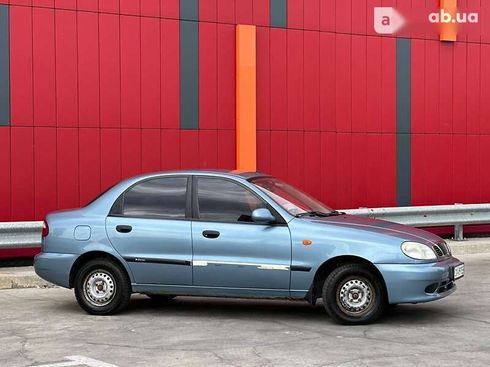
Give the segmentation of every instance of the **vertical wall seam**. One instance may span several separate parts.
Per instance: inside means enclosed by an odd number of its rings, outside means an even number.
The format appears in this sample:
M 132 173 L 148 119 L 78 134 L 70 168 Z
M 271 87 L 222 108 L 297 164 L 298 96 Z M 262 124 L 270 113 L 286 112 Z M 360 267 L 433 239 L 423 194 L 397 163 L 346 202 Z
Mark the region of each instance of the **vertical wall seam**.
M 98 142 L 99 164 L 99 192 L 102 192 L 102 166 L 100 163 L 102 155 L 102 129 L 103 125 L 101 115 L 102 117 L 101 109 L 102 105 L 101 100 L 101 57 L 100 42 L 101 38 L 100 17 L 100 12 L 97 15 L 97 41 L 98 63 L 97 69 L 98 75 Z
M 123 173 L 122 154 L 123 150 L 122 141 L 123 130 L 122 121 L 122 63 L 121 40 L 122 29 L 121 24 L 121 16 L 119 10 L 118 18 L 118 51 L 119 73 L 119 122 L 118 120 L 119 126 L 119 156 L 121 160 L 121 164 L 119 166 L 119 179 L 123 179 Z M 120 3 L 118 1 L 118 6 L 120 11 Z M 99 62 L 100 64 L 100 59 Z
M 0 5 L 0 126 L 9 126 L 11 117 L 10 96 L 10 42 L 9 38 L 10 34 L 9 29 L 9 9 L 8 5 Z
M 58 86 L 57 57 L 57 42 L 56 44 L 57 36 L 57 25 L 56 21 L 57 15 L 59 10 L 53 8 L 54 30 L 54 67 L 55 73 L 54 77 L 55 81 L 54 89 L 55 97 L 55 119 L 54 134 L 55 138 L 54 142 L 55 158 L 54 165 L 56 174 L 54 180 L 54 184 L 56 192 L 55 203 L 55 207 L 59 209 L 58 187 L 58 149 L 57 134 L 57 130 L 60 124 L 58 120 L 58 101 L 57 94 L 58 90 Z M 34 167 L 35 170 L 35 164 Z
M 163 144 L 162 136 L 163 130 L 163 112 L 162 101 L 163 97 L 162 82 L 162 65 L 163 61 L 162 50 L 162 24 L 163 20 L 159 17 L 158 22 L 159 26 L 158 27 L 159 35 L 158 33 L 159 51 L 159 104 L 160 102 L 159 111 L 159 127 L 158 131 L 160 144 L 159 151 L 159 170 L 162 170 L 163 164 L 162 152 Z M 161 15 L 162 9 L 162 2 L 159 2 L 159 15 Z
M 411 205 L 411 40 L 404 38 L 397 38 L 396 41 L 396 196 L 397 206 L 407 206 Z
M 79 13 L 77 10 L 76 15 L 76 50 L 77 80 L 77 123 L 76 127 L 77 139 L 77 165 L 78 169 L 77 176 L 77 200 L 80 204 L 81 193 L 80 186 L 80 174 L 79 170 L 80 166 L 80 87 L 79 56 L 80 55 L 79 48 Z
M 143 47 L 142 41 L 143 25 L 141 13 L 141 0 L 138 4 L 138 10 L 139 18 L 138 16 L 139 28 L 139 131 L 139 140 L 140 148 L 139 157 L 140 155 L 139 162 L 139 168 L 140 172 L 143 172 L 143 126 L 142 115 L 143 117 L 142 111 L 143 107 L 142 102 L 142 89 L 143 91 L 142 84 L 143 86 L 142 77 L 142 45 Z

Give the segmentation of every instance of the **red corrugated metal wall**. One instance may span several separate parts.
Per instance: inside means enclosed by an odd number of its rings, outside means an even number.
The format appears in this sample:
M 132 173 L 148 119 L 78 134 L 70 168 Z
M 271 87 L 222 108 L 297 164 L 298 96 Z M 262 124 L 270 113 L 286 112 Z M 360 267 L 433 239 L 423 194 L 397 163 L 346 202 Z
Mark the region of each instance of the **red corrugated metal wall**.
M 373 6 L 394 6 L 422 14 L 438 9 L 439 1 L 287 0 L 287 28 L 270 27 L 270 0 L 199 0 L 199 130 L 180 129 L 179 40 L 179 0 L 0 0 L 10 8 L 11 127 L 0 127 L 0 221 L 41 219 L 50 210 L 84 205 L 98 193 L 127 176 L 162 169 L 195 168 L 235 168 L 235 24 L 257 24 L 257 87 L 258 169 L 288 180 L 335 207 L 396 206 L 396 38 L 376 35 L 373 29 Z M 484 22 L 484 16 L 490 14 L 490 6 L 474 0 L 459 0 L 459 7 L 480 12 L 481 25 L 454 43 L 440 43 L 437 34 L 412 34 L 411 46 L 411 205 L 490 201 L 490 172 L 486 167 L 490 157 L 490 22 Z

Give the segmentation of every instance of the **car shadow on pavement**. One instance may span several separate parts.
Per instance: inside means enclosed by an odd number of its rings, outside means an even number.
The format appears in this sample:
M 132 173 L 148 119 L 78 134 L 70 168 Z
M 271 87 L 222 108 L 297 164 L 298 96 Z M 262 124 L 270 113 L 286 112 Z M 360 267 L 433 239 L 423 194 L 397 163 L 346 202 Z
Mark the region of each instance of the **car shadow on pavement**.
M 280 320 L 308 322 L 314 323 L 319 321 L 334 324 L 333 320 L 327 315 L 320 299 L 314 307 L 305 301 L 295 301 L 264 299 L 248 299 L 204 297 L 188 297 L 182 296 L 166 302 L 156 302 L 143 295 L 136 294 L 132 296 L 128 309 L 115 317 L 139 316 L 150 315 L 154 317 L 159 315 L 164 316 L 187 318 L 220 319 L 226 318 L 248 320 L 276 321 Z M 429 325 L 447 323 L 449 317 L 457 317 L 460 311 L 450 304 L 429 303 L 414 305 L 410 304 L 393 306 L 388 307 L 385 316 L 376 322 L 385 325 L 398 325 L 402 324 L 419 325 Z M 70 299 L 56 302 L 56 307 L 53 308 L 52 300 L 45 303 L 47 312 L 54 309 L 58 313 L 68 313 L 74 315 L 87 315 L 77 304 L 74 299 Z
M 402 304 L 404 305 L 389 306 L 383 318 L 379 322 L 386 325 L 393 324 L 409 324 L 414 325 L 437 324 L 447 324 L 448 318 L 448 314 L 451 313 L 447 305 L 440 306 L 437 304 Z
M 265 300 L 228 298 L 198 297 L 178 297 L 173 300 L 159 303 L 151 300 L 144 296 L 134 295 L 128 309 L 122 315 L 135 315 L 142 312 L 156 314 L 161 313 L 168 316 L 187 317 L 224 318 L 238 318 L 242 320 L 256 320 L 259 316 L 262 321 L 270 320 L 275 322 L 279 319 L 292 320 L 300 320 L 304 322 L 316 322 L 320 320 L 334 323 L 326 313 L 321 301 L 314 306 L 304 301 Z M 377 321 L 386 325 L 391 324 L 434 324 L 446 322 L 451 311 L 446 303 L 444 307 L 433 304 L 401 305 L 388 307 L 385 317 Z

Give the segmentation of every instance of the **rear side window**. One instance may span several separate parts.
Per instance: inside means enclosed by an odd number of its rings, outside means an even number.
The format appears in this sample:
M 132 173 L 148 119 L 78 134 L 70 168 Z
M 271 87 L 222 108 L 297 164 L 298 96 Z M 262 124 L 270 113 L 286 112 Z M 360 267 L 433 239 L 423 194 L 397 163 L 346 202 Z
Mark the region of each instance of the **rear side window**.
M 252 222 L 252 213 L 255 209 L 266 207 L 264 202 L 246 188 L 238 184 L 225 179 L 209 178 L 199 178 L 197 186 L 197 202 L 199 219 L 204 220 L 226 222 Z
M 169 177 L 167 178 L 162 178 L 147 180 L 135 185 L 124 194 L 122 205 L 122 215 L 126 216 L 159 218 L 168 219 L 182 219 L 186 217 L 187 177 Z

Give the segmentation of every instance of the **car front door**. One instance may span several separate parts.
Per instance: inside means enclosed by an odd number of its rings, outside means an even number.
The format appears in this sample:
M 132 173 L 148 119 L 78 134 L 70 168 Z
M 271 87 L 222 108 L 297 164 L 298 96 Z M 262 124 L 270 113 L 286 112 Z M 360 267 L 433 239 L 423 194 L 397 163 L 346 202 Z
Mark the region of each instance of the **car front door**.
M 188 186 L 189 178 L 185 176 L 173 176 L 148 179 L 138 183 L 129 189 L 118 199 L 106 220 L 106 228 L 110 241 L 118 252 L 128 263 L 136 283 L 141 284 L 172 285 L 192 285 L 192 269 L 191 265 L 192 255 L 190 208 L 188 204 Z
M 243 185 L 230 179 L 214 177 L 195 177 L 193 187 L 193 206 L 194 218 L 192 224 L 193 252 L 193 282 L 195 286 L 277 290 L 285 293 L 289 291 L 290 280 L 291 242 L 289 230 L 285 223 L 281 223 L 282 218 L 278 218 L 278 224 L 258 224 L 253 222 L 251 217 L 254 209 L 265 207 L 272 209 L 262 199 Z

